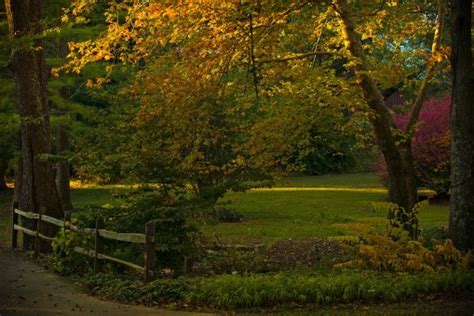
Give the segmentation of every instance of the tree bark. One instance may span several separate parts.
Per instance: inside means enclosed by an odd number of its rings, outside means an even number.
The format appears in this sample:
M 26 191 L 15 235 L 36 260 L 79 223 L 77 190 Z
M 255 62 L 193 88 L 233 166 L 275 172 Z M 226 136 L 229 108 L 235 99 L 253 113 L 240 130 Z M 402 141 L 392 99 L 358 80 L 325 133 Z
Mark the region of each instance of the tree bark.
M 20 195 L 22 184 L 22 162 L 21 155 L 20 157 L 16 158 L 16 163 L 14 185 L 14 192 L 13 201 L 17 203 L 20 199 Z
M 73 208 L 70 192 L 70 164 L 67 162 L 61 161 L 57 163 L 56 181 L 60 198 L 61 198 L 62 203 L 65 210 L 72 210 Z M 57 129 L 57 147 L 58 155 L 69 151 L 70 149 L 69 137 L 69 133 L 65 126 L 59 126 Z
M 472 1 L 460 0 L 452 0 L 452 54 L 451 59 L 453 75 L 453 97 L 451 117 L 452 144 L 451 159 L 451 197 L 449 227 L 449 234 L 456 247 L 462 250 L 474 249 L 474 119 L 474 72 L 473 67 L 471 31 L 472 15 Z
M 9 189 L 8 188 L 8 187 L 6 183 L 5 177 L 5 173 L 4 170 L 0 170 L 0 191 L 3 190 Z
M 5 0 L 5 4 L 11 40 L 18 45 L 13 45 L 10 63 L 15 76 L 18 112 L 20 116 L 21 123 L 20 127 L 21 133 L 21 186 L 19 192 L 19 208 L 23 210 L 38 213 L 41 207 L 46 208 L 46 214 L 58 218 L 63 218 L 63 210 L 56 186 L 51 163 L 41 159 L 40 154 L 51 154 L 51 143 L 50 126 L 48 113 L 47 84 L 49 73 L 42 48 L 42 41 L 37 39 L 41 32 L 41 18 L 42 0 Z M 48 236 L 54 236 L 57 231 L 56 227 L 43 222 L 39 226 L 40 232 Z M 40 252 L 49 251 L 49 243 L 41 242 L 38 248 Z M 24 238 L 24 247 L 32 249 L 32 238 Z
M 16 154 L 15 160 L 16 160 L 15 168 L 14 173 L 14 191 L 13 200 L 14 202 L 18 202 L 20 198 L 21 187 L 22 171 L 22 163 L 21 154 Z M 16 135 L 15 139 L 16 147 L 16 151 L 17 153 L 21 153 L 21 132 L 19 129 Z

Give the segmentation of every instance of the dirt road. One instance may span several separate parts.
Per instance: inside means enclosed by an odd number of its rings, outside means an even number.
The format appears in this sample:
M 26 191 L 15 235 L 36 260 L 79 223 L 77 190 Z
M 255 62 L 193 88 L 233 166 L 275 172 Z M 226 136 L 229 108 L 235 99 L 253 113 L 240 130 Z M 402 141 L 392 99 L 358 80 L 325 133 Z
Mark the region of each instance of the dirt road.
M 33 263 L 24 260 L 4 246 L 0 245 L 0 316 L 15 315 L 109 315 L 119 316 L 126 315 L 145 315 L 182 316 L 205 315 L 201 313 L 194 313 L 169 311 L 138 306 L 131 306 L 100 300 L 82 293 L 80 289 L 61 277 L 52 273 Z

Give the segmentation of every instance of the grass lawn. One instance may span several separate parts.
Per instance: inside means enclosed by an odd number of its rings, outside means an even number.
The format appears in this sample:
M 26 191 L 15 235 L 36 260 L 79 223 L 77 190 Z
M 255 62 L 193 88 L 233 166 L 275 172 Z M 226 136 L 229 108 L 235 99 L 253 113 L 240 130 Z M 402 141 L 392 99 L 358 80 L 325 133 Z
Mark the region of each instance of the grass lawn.
M 220 237 L 234 239 L 262 239 L 266 240 L 312 238 L 323 238 L 350 235 L 372 227 L 382 228 L 387 224 L 387 191 L 380 185 L 376 174 L 345 174 L 336 175 L 286 178 L 280 181 L 274 188 L 255 190 L 245 193 L 230 193 L 223 199 L 243 214 L 245 219 L 242 223 L 225 223 L 204 227 L 204 232 L 208 234 L 216 234 Z M 421 227 L 446 225 L 448 221 L 448 207 L 425 204 L 420 208 L 419 218 Z
M 280 180 L 275 187 L 268 189 L 258 189 L 245 193 L 230 193 L 221 201 L 230 203 L 230 207 L 237 209 L 244 215 L 244 221 L 240 223 L 222 223 L 215 225 L 202 226 L 204 234 L 211 236 L 216 235 L 223 239 L 239 241 L 257 240 L 270 241 L 281 239 L 323 238 L 352 235 L 372 227 L 381 228 L 386 225 L 387 201 L 387 192 L 379 183 L 376 174 L 345 174 L 335 175 L 303 177 L 291 177 Z M 120 194 L 130 189 L 122 186 L 108 186 L 106 187 L 97 187 L 77 188 L 72 191 L 73 204 L 77 207 L 83 207 L 90 204 L 104 205 L 113 203 L 113 194 Z M 448 207 L 444 206 L 424 204 L 420 209 L 419 220 L 422 228 L 443 225 L 448 223 Z M 2 195 L 0 199 L 0 204 L 4 205 L 0 219 L 1 239 L 5 239 L 9 233 L 10 219 L 8 207 L 11 198 Z

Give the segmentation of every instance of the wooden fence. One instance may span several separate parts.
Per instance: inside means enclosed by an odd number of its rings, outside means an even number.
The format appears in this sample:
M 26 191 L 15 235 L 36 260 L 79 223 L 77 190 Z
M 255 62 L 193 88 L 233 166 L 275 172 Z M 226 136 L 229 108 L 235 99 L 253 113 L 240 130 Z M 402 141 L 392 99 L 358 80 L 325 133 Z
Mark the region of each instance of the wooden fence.
M 39 213 L 26 212 L 18 209 L 18 204 L 14 202 L 12 210 L 12 233 L 11 244 L 12 248 L 17 248 L 17 244 L 18 232 L 35 237 L 35 254 L 39 239 L 52 241 L 54 237 L 46 236 L 39 232 L 39 228 L 40 222 L 44 222 L 73 231 L 85 233 L 95 237 L 94 249 L 86 249 L 79 247 L 74 247 L 75 252 L 88 256 L 94 259 L 94 273 L 101 272 L 103 260 L 106 260 L 121 264 L 133 269 L 143 272 L 145 277 L 145 282 L 150 282 L 153 278 L 153 270 L 155 258 L 155 243 L 156 229 L 155 222 L 148 222 L 145 226 L 145 234 L 137 233 L 120 233 L 103 229 L 103 222 L 99 219 L 96 220 L 95 228 L 80 228 L 71 224 L 69 216 L 62 220 L 45 215 L 45 209 L 41 208 Z M 139 265 L 113 257 L 104 254 L 104 239 L 108 239 L 145 245 L 144 256 L 144 266 Z M 36 220 L 36 230 L 29 229 L 20 225 L 19 218 L 20 217 Z

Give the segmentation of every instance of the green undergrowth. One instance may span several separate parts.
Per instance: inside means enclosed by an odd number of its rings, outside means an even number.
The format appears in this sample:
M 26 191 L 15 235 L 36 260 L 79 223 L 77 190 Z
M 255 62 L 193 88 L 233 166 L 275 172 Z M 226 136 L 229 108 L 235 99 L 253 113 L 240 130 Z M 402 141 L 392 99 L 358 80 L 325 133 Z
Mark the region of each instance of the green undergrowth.
M 391 303 L 440 296 L 449 296 L 474 293 L 474 270 L 459 272 L 405 274 L 362 272 L 330 272 L 319 274 L 304 274 L 300 272 L 290 272 L 271 274 L 223 275 L 206 278 L 195 278 L 161 279 L 145 285 L 138 281 L 119 279 L 110 275 L 100 274 L 81 279 L 83 284 L 90 292 L 102 297 L 128 303 L 139 303 L 147 305 L 169 305 L 202 307 L 227 310 L 274 307 L 275 306 L 327 305 L 351 303 Z

